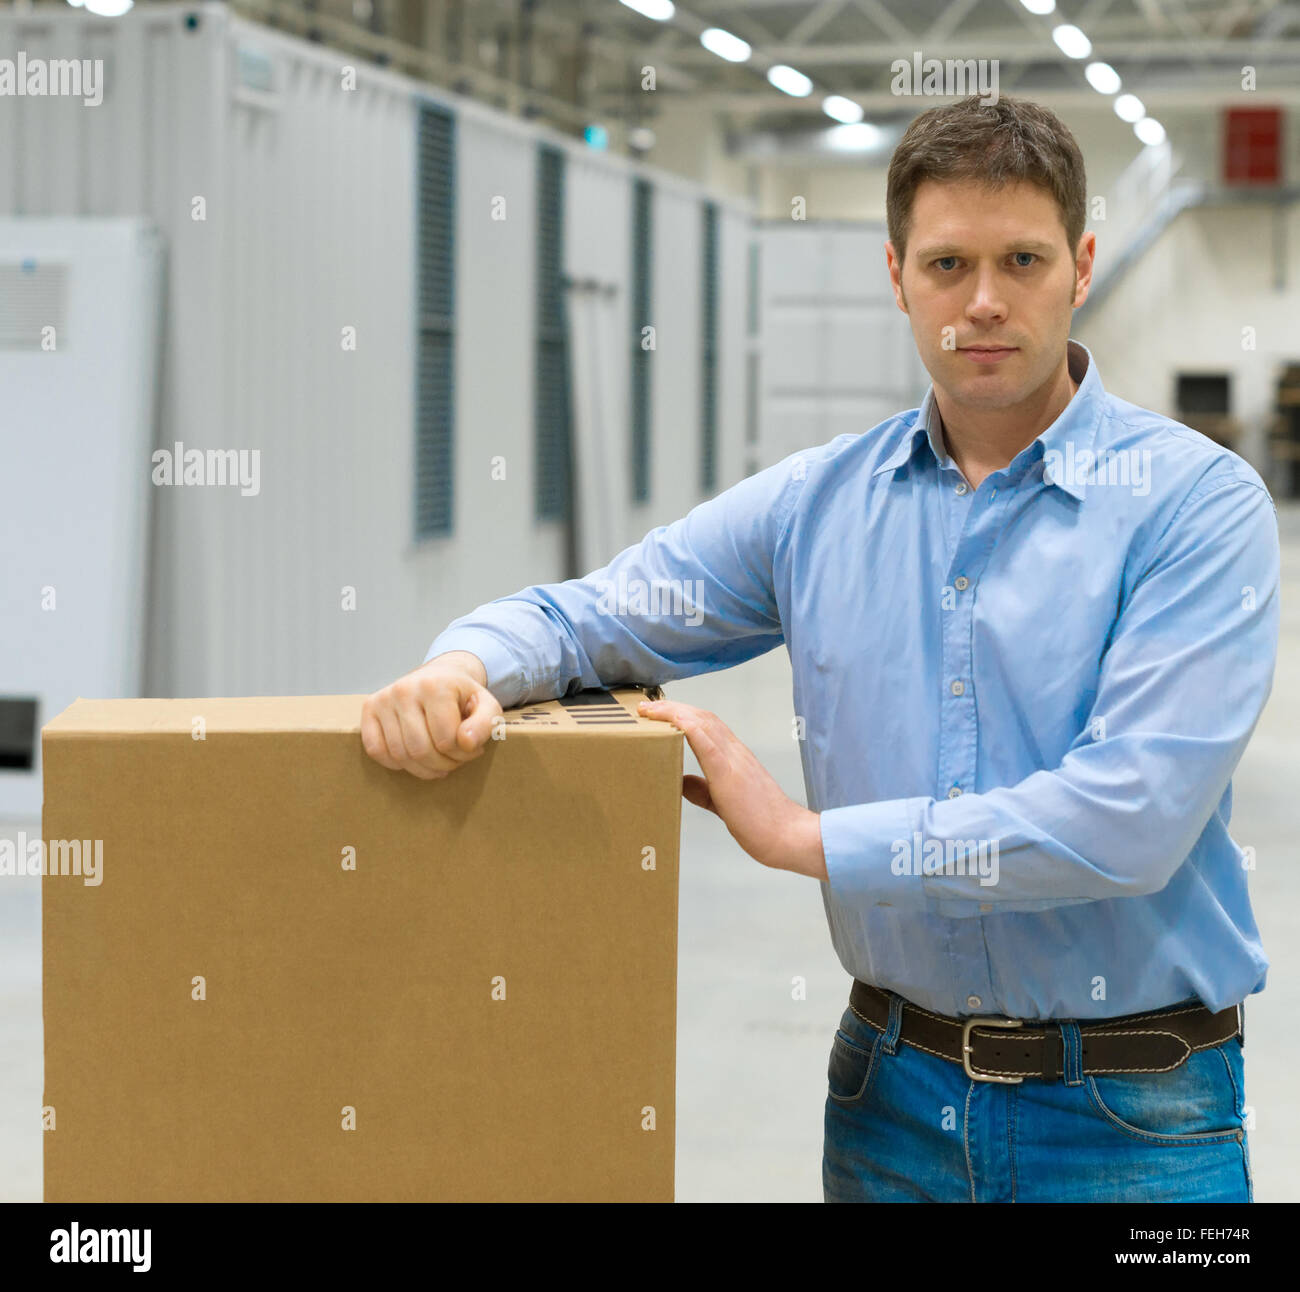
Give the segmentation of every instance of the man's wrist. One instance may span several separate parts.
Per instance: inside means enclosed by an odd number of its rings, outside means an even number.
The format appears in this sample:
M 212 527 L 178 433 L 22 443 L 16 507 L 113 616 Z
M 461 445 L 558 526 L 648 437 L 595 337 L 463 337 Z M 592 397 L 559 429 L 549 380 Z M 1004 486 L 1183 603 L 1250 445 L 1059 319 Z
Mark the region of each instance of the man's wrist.
M 797 805 L 797 809 L 787 833 L 787 838 L 779 868 L 806 875 L 822 881 L 828 879 L 820 829 L 820 813 Z
M 428 663 L 448 667 L 458 668 L 465 672 L 482 686 L 487 687 L 487 674 L 485 665 L 479 657 L 471 652 L 462 650 L 453 650 L 434 656 Z

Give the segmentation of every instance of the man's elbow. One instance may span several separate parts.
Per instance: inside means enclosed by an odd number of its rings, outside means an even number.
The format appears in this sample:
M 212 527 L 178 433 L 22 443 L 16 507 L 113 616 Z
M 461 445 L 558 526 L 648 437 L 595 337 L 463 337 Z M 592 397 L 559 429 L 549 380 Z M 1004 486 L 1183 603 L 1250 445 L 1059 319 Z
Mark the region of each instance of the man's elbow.
M 1199 835 L 1189 839 L 1182 833 L 1170 829 L 1162 838 L 1150 840 L 1144 844 L 1136 842 L 1119 857 L 1098 858 L 1092 863 L 1095 869 L 1107 876 L 1111 883 L 1114 897 L 1146 897 L 1159 893 L 1167 887 L 1192 853 Z

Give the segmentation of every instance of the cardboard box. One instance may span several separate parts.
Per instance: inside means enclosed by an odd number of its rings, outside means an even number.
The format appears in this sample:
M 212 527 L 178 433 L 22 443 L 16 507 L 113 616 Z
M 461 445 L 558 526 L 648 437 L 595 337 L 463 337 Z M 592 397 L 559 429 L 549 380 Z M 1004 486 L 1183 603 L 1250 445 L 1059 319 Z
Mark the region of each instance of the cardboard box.
M 674 1180 L 677 887 L 684 735 L 635 713 L 642 691 L 623 687 L 512 710 L 485 755 L 441 781 L 424 781 L 374 764 L 359 741 L 360 696 L 175 700 L 78 700 L 43 729 L 45 876 L 43 886 L 46 1201 L 154 1200 L 672 1200 Z

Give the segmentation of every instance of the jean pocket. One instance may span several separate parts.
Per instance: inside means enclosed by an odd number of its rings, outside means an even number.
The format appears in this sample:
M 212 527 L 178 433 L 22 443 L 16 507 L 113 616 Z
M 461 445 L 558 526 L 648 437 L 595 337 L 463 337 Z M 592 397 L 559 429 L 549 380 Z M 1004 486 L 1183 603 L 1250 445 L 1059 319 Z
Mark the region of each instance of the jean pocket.
M 872 1075 L 878 1032 L 860 1019 L 850 1010 L 845 1011 L 833 1040 L 828 1066 L 828 1094 L 837 1104 L 855 1104 L 864 1097 Z
M 1235 1038 L 1222 1045 L 1195 1052 L 1180 1066 L 1168 1072 L 1088 1076 L 1085 1082 L 1089 1098 L 1097 1114 L 1122 1133 L 1143 1142 L 1174 1145 L 1239 1141 L 1244 1138 L 1243 1068 L 1240 1044 Z

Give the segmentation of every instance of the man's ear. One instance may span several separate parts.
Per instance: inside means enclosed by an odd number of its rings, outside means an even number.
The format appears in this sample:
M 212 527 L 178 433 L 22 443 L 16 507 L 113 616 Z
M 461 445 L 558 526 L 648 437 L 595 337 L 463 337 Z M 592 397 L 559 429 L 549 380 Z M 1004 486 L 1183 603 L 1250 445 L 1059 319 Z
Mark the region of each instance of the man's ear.
M 888 240 L 885 244 L 887 267 L 897 306 L 905 314 L 909 313 L 906 303 L 901 281 L 902 265 L 896 254 L 893 242 Z
M 1092 281 L 1096 247 L 1096 237 L 1094 232 L 1087 232 L 1081 237 L 1075 260 L 1076 279 L 1074 298 L 1071 307 L 1076 309 L 1086 301 Z

